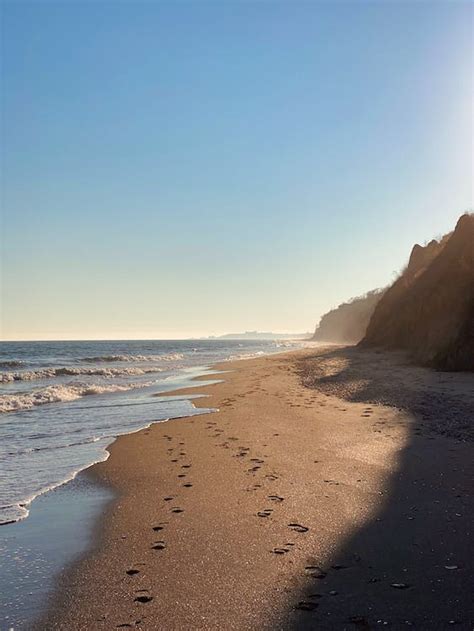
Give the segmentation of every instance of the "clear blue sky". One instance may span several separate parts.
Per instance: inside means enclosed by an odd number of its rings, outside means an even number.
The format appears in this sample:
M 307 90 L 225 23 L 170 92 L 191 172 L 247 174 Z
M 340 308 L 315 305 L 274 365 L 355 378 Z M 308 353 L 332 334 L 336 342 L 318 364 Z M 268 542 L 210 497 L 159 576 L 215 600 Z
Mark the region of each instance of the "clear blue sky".
M 472 90 L 473 86 L 472 3 L 460 2 L 47 2 L 2 3 L 3 54 L 2 125 L 3 164 L 2 331 L 3 339 L 171 337 L 253 329 L 291 331 L 310 330 L 323 312 L 351 296 L 388 283 L 405 263 L 412 245 L 452 229 L 458 216 L 472 206 Z

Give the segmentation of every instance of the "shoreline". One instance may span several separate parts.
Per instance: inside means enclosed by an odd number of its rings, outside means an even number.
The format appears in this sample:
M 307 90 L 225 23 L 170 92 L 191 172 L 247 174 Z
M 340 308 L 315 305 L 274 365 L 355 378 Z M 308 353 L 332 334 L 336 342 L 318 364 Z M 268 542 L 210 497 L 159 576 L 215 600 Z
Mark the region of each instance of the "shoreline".
M 141 427 L 119 434 L 100 452 L 98 459 L 71 473 L 68 478 L 40 491 L 24 505 L 28 512 L 23 518 L 0 524 L 0 550 L 3 568 L 6 574 L 4 581 L 0 581 L 1 608 L 6 607 L 0 620 L 0 628 L 29 628 L 48 611 L 55 592 L 62 579 L 64 572 L 97 549 L 101 520 L 107 509 L 118 497 L 118 489 L 95 477 L 94 468 L 97 464 L 106 462 L 110 455 L 109 449 L 117 439 L 148 429 L 151 425 L 176 420 L 183 417 L 181 413 L 176 416 L 149 421 Z M 201 395 L 192 393 L 194 377 L 183 374 L 178 380 L 188 384 L 184 389 L 190 389 L 189 395 L 177 398 L 172 394 L 173 388 L 151 395 L 172 403 L 176 400 L 189 403 L 190 411 L 195 410 L 193 399 Z M 211 384 L 215 382 L 212 366 L 204 365 L 194 368 L 199 370 L 198 378 L 204 383 Z M 55 545 L 50 545 L 51 521 L 55 535 Z M 203 410 L 195 414 L 207 413 Z M 20 586 L 21 592 L 14 590 Z
M 219 407 L 219 412 L 180 419 L 175 423 L 155 423 L 147 428 L 118 438 L 109 446 L 111 457 L 84 470 L 94 478 L 117 489 L 119 493 L 97 521 L 92 547 L 64 573 L 48 614 L 37 622 L 34 628 L 71 629 L 130 627 L 169 629 L 194 628 L 303 628 L 317 621 L 320 628 L 336 628 L 340 621 L 352 628 L 357 618 L 371 620 L 371 609 L 376 603 L 393 618 L 390 624 L 410 606 L 414 625 L 422 623 L 440 597 L 427 597 L 424 604 L 410 582 L 406 589 L 391 586 L 405 584 L 395 570 L 397 559 L 391 562 L 393 577 L 365 612 L 352 612 L 361 595 L 354 596 L 353 575 L 366 575 L 370 571 L 359 559 L 336 562 L 349 542 L 381 520 L 396 477 L 402 473 L 403 454 L 412 446 L 414 418 L 396 408 L 371 404 L 351 401 L 339 390 L 339 396 L 301 385 L 301 361 L 345 350 L 314 348 L 216 364 L 213 369 L 227 368 L 224 381 L 200 387 L 198 376 L 193 386 L 167 392 L 164 396 L 205 394 L 193 402 L 198 407 Z M 468 446 L 450 438 L 431 435 L 417 438 L 417 453 L 436 453 L 438 464 L 447 443 L 464 461 L 473 454 Z M 472 615 L 465 605 L 463 611 L 453 610 L 452 618 L 462 629 Z M 447 573 L 460 593 L 459 569 Z M 448 617 L 449 600 L 445 596 L 442 616 Z M 351 585 L 351 597 L 344 595 L 344 584 Z M 424 580 L 418 568 L 416 580 Z M 406 366 L 406 372 L 421 370 Z M 396 540 L 400 535 L 389 527 Z

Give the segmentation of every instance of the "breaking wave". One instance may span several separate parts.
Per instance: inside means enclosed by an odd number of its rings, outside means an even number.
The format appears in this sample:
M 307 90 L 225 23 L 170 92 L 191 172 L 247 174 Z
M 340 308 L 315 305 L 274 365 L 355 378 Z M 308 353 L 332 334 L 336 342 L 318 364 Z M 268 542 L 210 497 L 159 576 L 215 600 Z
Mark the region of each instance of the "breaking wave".
M 112 355 L 89 357 L 85 357 L 79 361 L 90 362 L 142 362 L 165 361 L 173 361 L 182 360 L 184 356 L 183 353 L 170 353 L 172 354 L 154 355 Z
M 7 361 L 0 361 L 0 369 L 8 370 L 9 369 L 14 368 L 18 368 L 24 365 L 24 362 L 19 360 L 11 360 Z
M 150 381 L 149 382 L 135 383 L 124 385 L 117 384 L 111 385 L 75 383 L 60 385 L 52 385 L 41 389 L 33 390 L 27 393 L 7 394 L 0 397 L 0 413 L 6 413 L 30 409 L 34 407 L 50 403 L 73 401 L 85 396 L 117 392 L 121 392 L 133 389 L 147 387 L 152 385 L 156 382 Z
M 157 368 L 134 368 L 130 367 L 114 368 L 84 368 L 62 367 L 56 368 L 47 368 L 33 371 L 11 372 L 0 373 L 0 383 L 5 383 L 17 381 L 29 381 L 60 376 L 87 376 L 92 375 L 106 377 L 129 376 L 138 376 L 150 373 L 159 372 L 163 369 Z

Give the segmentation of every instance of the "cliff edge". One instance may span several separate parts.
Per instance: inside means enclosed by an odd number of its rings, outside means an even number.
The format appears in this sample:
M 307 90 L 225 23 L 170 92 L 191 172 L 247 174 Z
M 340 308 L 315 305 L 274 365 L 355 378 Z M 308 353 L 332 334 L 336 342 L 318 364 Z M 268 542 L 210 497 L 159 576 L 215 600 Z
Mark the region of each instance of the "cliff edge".
M 434 240 L 424 247 L 415 244 L 406 268 L 401 275 L 384 294 L 376 306 L 369 322 L 365 336 L 360 344 L 365 346 L 407 350 L 416 361 L 443 370 L 474 370 L 474 214 L 463 214 L 458 221 L 455 230 L 438 241 Z

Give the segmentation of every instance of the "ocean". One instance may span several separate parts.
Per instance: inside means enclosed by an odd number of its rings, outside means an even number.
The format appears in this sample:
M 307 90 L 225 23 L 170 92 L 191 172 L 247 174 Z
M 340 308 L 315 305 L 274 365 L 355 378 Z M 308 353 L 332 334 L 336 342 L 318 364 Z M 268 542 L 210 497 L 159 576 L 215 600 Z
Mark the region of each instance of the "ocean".
M 189 397 L 157 397 L 153 395 L 189 385 L 194 377 L 208 373 L 213 378 L 209 366 L 216 362 L 280 352 L 291 346 L 301 346 L 299 342 L 260 340 L 186 340 L 182 341 L 93 341 L 53 342 L 0 342 L 0 525 L 27 519 L 32 501 L 42 494 L 74 478 L 78 472 L 92 464 L 107 458 L 106 447 L 119 435 L 136 431 L 154 422 L 200 413 L 204 410 L 194 408 Z

